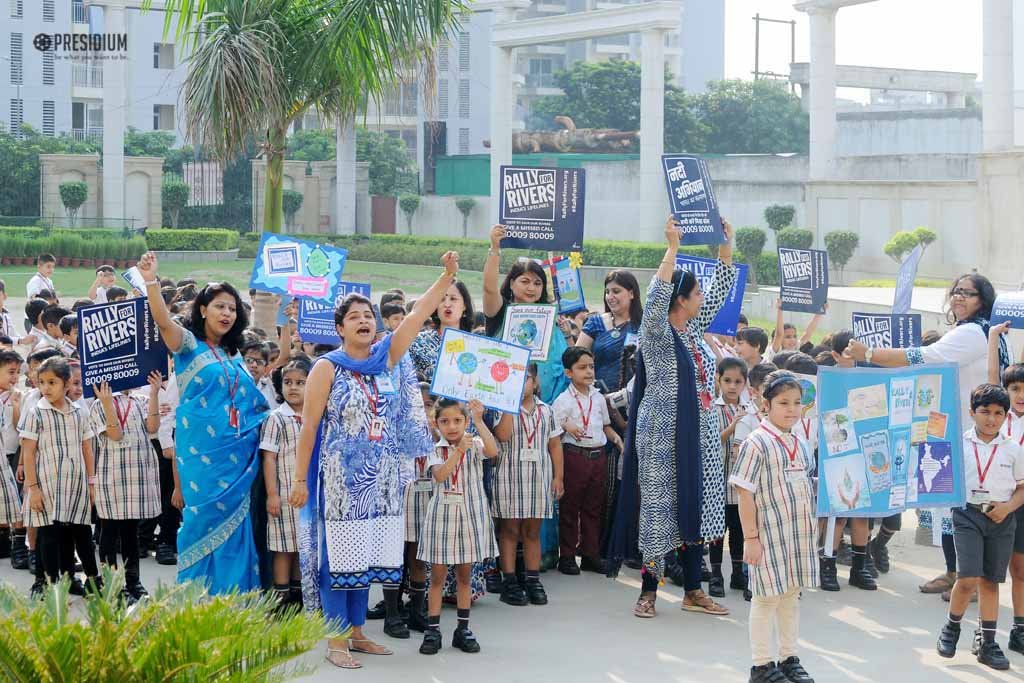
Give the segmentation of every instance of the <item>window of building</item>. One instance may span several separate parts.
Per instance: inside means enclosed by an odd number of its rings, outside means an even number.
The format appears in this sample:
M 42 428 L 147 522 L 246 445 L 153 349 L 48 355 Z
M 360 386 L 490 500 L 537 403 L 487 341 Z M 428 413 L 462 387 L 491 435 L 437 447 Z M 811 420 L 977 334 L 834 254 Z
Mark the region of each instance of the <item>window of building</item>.
M 416 82 L 401 85 L 401 112 L 402 116 L 416 116 L 418 111 L 418 87 Z
M 469 154 L 469 128 L 460 128 L 459 133 L 458 144 L 459 154 Z
M 174 105 L 153 105 L 153 130 L 173 131 L 175 126 Z
M 43 0 L 42 7 L 42 16 L 44 22 L 55 22 L 55 0 Z
M 23 18 L 23 0 L 10 0 L 10 14 L 11 18 L 19 19 Z
M 526 86 L 536 88 L 547 88 L 554 87 L 552 60 L 544 58 L 529 59 L 529 72 L 526 78 Z
M 445 72 L 449 70 L 449 57 L 450 47 L 447 41 L 443 41 L 438 45 L 437 62 L 439 71 Z
M 10 55 L 9 59 L 10 67 L 10 85 L 23 85 L 23 34 L 19 33 L 10 33 Z
M 42 107 L 42 133 L 47 136 L 53 137 L 55 134 L 55 102 L 51 100 L 44 100 Z
M 470 81 L 467 79 L 461 79 L 459 82 L 459 87 L 458 96 L 459 118 L 470 118 Z
M 470 34 L 466 32 L 461 32 L 459 36 L 459 70 L 467 73 L 470 69 Z
M 16 136 L 20 135 L 20 131 L 23 120 L 23 100 L 13 98 L 10 100 L 9 121 L 9 131 Z
M 43 85 L 54 85 L 55 81 L 54 68 L 54 53 L 51 51 L 42 52 L 42 71 Z
M 174 44 L 154 43 L 153 52 L 153 69 L 175 69 Z
M 449 114 L 449 83 L 448 79 L 440 79 L 438 82 L 438 88 L 437 92 L 438 96 L 438 118 L 443 120 L 448 118 Z

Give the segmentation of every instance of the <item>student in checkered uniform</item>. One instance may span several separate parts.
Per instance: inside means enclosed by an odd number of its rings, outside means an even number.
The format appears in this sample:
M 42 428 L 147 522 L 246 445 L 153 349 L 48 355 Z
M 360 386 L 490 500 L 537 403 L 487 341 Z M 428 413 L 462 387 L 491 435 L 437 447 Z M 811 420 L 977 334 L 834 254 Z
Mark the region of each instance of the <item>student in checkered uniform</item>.
M 302 421 L 306 381 L 311 368 L 310 361 L 301 356 L 292 360 L 272 373 L 272 381 L 278 405 L 263 426 L 260 447 L 262 455 L 264 480 L 267 496 L 267 549 L 273 553 L 274 590 L 280 608 L 301 603 L 301 576 L 299 570 L 297 532 L 298 510 L 282 502 L 287 499 L 290 484 L 295 473 L 295 458 Z
M 17 424 L 20 418 L 21 396 L 16 387 L 19 378 L 22 362 L 21 357 L 14 351 L 0 350 L 0 526 L 12 527 L 12 546 L 11 551 L 12 567 L 16 569 L 28 569 L 28 552 L 25 544 L 26 533 L 22 523 L 22 504 L 19 487 L 15 479 L 15 470 L 17 466 L 18 435 Z
M 25 489 L 28 493 L 28 504 L 25 509 L 25 525 L 36 528 L 41 562 L 51 583 L 57 581 L 61 573 L 71 574 L 76 552 L 88 578 L 87 590 L 98 590 L 101 585 L 89 523 L 91 502 L 95 494 L 95 477 L 92 438 L 95 434 L 85 411 L 65 397 L 71 378 L 71 363 L 63 357 L 52 357 L 42 363 L 37 374 L 37 384 L 41 397 L 32 410 L 23 417 L 20 434 Z
M 498 550 L 483 481 L 483 458 L 495 458 L 498 453 L 497 443 L 483 419 L 484 407 L 479 401 L 470 401 L 468 413 L 464 404 L 448 399 L 439 399 L 434 408 L 435 421 L 441 437 L 428 461 L 428 466 L 435 483 L 427 511 L 416 559 L 432 564 L 428 606 L 428 625 L 420 650 L 421 654 L 435 654 L 441 649 L 440 618 L 443 585 L 449 565 L 454 565 L 458 586 L 457 592 L 458 624 L 451 645 L 468 653 L 479 652 L 480 647 L 469 627 L 469 615 L 471 603 L 471 563 L 496 555 Z M 475 438 L 467 434 L 470 412 L 479 437 Z
M 95 388 L 96 398 L 90 410 L 91 425 L 96 435 L 96 477 L 97 481 L 95 505 L 99 522 L 99 556 L 103 564 L 116 568 L 119 549 L 124 562 L 125 574 L 125 592 L 130 602 L 135 602 L 149 595 L 141 582 L 139 564 L 139 521 L 159 516 L 161 509 L 158 460 L 150 439 L 159 429 L 159 393 L 162 377 L 158 371 L 149 375 L 149 396 L 144 398 L 124 390 L 115 396 L 106 381 Z
M 516 606 L 548 604 L 547 596 L 539 577 L 541 558 L 540 532 L 542 520 L 554 517 L 554 502 L 563 493 L 562 430 L 555 418 L 553 409 L 539 398 L 538 364 L 531 363 L 528 368 L 519 415 L 504 414 L 494 429 L 500 448 L 491 480 L 493 492 L 491 511 L 499 521 L 500 558 L 504 584 L 500 601 Z M 526 585 L 520 586 L 515 570 L 517 543 L 523 543 Z
M 425 604 L 427 581 L 426 564 L 416 558 L 426 516 L 427 508 L 433 492 L 434 482 L 429 470 L 428 462 L 430 455 L 416 456 L 412 462 L 413 475 L 405 488 L 404 497 L 406 563 L 410 598 L 409 615 L 407 622 L 408 629 L 424 632 L 427 627 Z M 434 399 L 429 391 L 430 383 L 420 382 L 420 388 L 431 432 L 435 439 L 438 437 L 433 411 Z
M 744 559 L 750 567 L 749 582 L 753 596 L 750 613 L 750 639 L 753 663 L 749 680 L 753 683 L 813 683 L 796 654 L 799 619 L 799 596 L 802 587 L 815 587 L 818 582 L 818 570 L 813 490 L 809 473 L 813 464 L 807 444 L 790 431 L 801 417 L 801 384 L 791 372 L 777 371 L 766 377 L 763 393 L 769 415 L 742 444 L 729 480 L 738 495 L 740 515 L 744 537 Z M 772 653 L 773 631 L 778 632 L 779 662 Z

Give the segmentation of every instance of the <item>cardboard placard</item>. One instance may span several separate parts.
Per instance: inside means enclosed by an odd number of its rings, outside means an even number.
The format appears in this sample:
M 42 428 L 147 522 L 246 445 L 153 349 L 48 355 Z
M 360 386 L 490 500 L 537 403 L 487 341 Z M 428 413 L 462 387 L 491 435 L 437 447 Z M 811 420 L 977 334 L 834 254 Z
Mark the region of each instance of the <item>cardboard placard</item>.
M 501 241 L 501 247 L 555 251 L 581 251 L 583 246 L 585 190 L 585 170 L 578 168 L 552 168 L 501 166 L 501 190 L 499 200 L 499 223 L 507 228 L 507 237 Z
M 512 304 L 507 306 L 503 328 L 502 341 L 528 348 L 532 351 L 532 360 L 539 362 L 547 361 L 552 335 L 555 331 L 557 314 L 557 307 L 553 304 Z
M 94 386 L 106 381 L 114 392 L 147 386 L 149 374 L 156 369 L 165 379 L 168 374 L 168 351 L 150 311 L 146 298 L 134 298 L 119 302 L 98 304 L 81 308 L 77 311 L 78 331 L 77 349 L 81 363 L 84 398 L 94 398 Z
M 824 308 L 828 298 L 828 286 L 829 288 L 827 253 L 821 250 L 807 249 L 797 249 L 778 247 L 780 283 L 780 297 L 783 311 L 787 311 L 820 314 L 825 312 Z
M 872 348 L 909 348 L 921 346 L 921 314 L 896 314 L 852 313 L 852 320 L 854 338 Z
M 341 279 L 347 257 L 347 249 L 292 238 L 287 235 L 264 233 L 259 246 L 249 286 L 253 289 L 271 293 L 333 301 L 333 295 Z
M 530 349 L 447 327 L 442 338 L 430 390 L 432 394 L 462 401 L 477 399 L 486 407 L 503 412 L 517 414 L 520 410 L 527 369 L 531 360 Z
M 667 154 L 662 156 L 662 163 L 669 199 L 671 213 L 680 222 L 681 236 L 681 244 L 720 244 L 725 242 L 719 209 L 706 162 L 698 157 L 689 155 Z
M 708 329 L 710 333 L 728 336 L 735 336 L 743 302 L 749 267 L 745 264 L 733 264 L 733 268 L 737 269 L 738 273 L 736 281 L 729 292 L 725 302 Z M 715 260 L 681 254 L 676 255 L 676 270 L 683 269 L 693 272 L 701 286 L 702 291 L 706 293 L 711 283 L 718 262 Z

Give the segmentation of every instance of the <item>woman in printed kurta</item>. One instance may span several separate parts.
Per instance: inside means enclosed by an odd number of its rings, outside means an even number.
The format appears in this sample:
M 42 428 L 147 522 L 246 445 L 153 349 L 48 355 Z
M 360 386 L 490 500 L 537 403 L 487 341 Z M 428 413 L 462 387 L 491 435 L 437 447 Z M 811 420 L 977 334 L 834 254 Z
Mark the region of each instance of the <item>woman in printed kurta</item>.
M 634 614 L 641 617 L 653 616 L 658 580 L 665 574 L 665 554 L 687 544 L 683 555 L 686 595 L 682 606 L 686 610 L 718 614 L 729 613 L 700 590 L 703 541 L 722 537 L 725 529 L 725 488 L 719 420 L 712 406 L 715 389 L 715 360 L 701 339 L 718 313 L 737 277 L 732 261 L 730 224 L 722 221 L 726 242 L 719 247 L 719 261 L 705 293 L 691 272 L 674 269 L 681 231 L 675 220 L 670 217 L 665 230 L 668 247 L 660 267 L 651 282 L 640 331 L 640 354 L 630 414 L 635 416 L 628 431 L 622 483 L 609 555 L 614 560 L 640 555 L 644 568 L 644 586 Z
M 388 654 L 392 651 L 369 640 L 362 632 L 370 583 L 397 586 L 401 580 L 405 532 L 403 494 L 412 473 L 411 467 L 403 467 L 402 461 L 428 454 L 433 449 L 415 370 L 405 353 L 429 314 L 435 310 L 453 281 L 458 267 L 458 254 L 449 251 L 442 259 L 446 270 L 394 332 L 375 344 L 376 322 L 370 301 L 356 293 L 345 298 L 334 315 L 342 347 L 318 360 L 309 376 L 292 487 L 288 502 L 301 509 L 299 521 L 299 547 L 305 609 L 321 612 L 342 634 L 328 642 L 328 660 L 342 668 L 361 668 L 351 653 Z
M 744 556 L 750 567 L 750 589 L 752 593 L 749 628 L 753 663 L 750 679 L 753 683 L 811 680 L 796 654 L 798 633 L 800 588 L 817 586 L 818 574 L 814 497 L 810 475 L 814 460 L 807 443 L 790 432 L 801 416 L 801 386 L 793 373 L 777 370 L 766 378 L 762 394 L 768 406 L 768 416 L 743 443 L 729 479 L 729 484 L 736 488 L 745 543 Z M 773 631 L 777 631 L 779 644 L 778 657 L 772 649 Z
M 173 355 L 180 402 L 176 411 L 175 454 L 184 502 L 181 527 L 178 534 L 178 582 L 193 580 L 204 582 L 213 594 L 261 588 L 259 557 L 254 539 L 250 494 L 259 466 L 258 444 L 261 426 L 268 414 L 268 405 L 249 373 L 239 350 L 249 320 L 238 292 L 228 283 L 209 283 L 192 303 L 188 330 L 173 321 L 161 295 L 155 253 L 147 252 L 137 265 L 145 282 L 148 304 L 167 348 Z M 264 527 L 255 531 L 265 535 Z

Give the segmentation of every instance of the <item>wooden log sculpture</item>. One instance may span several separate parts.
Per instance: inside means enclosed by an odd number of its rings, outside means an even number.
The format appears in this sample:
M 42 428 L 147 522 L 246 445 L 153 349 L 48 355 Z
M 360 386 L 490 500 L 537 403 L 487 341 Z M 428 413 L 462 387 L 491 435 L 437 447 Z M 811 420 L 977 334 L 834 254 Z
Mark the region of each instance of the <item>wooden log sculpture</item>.
M 571 117 L 559 116 L 553 120 L 563 128 L 555 131 L 528 131 L 512 134 L 512 151 L 517 154 L 536 153 L 624 153 L 634 151 L 639 144 L 640 131 L 622 131 L 614 129 L 577 128 Z M 490 140 L 484 140 L 484 146 L 490 149 Z

